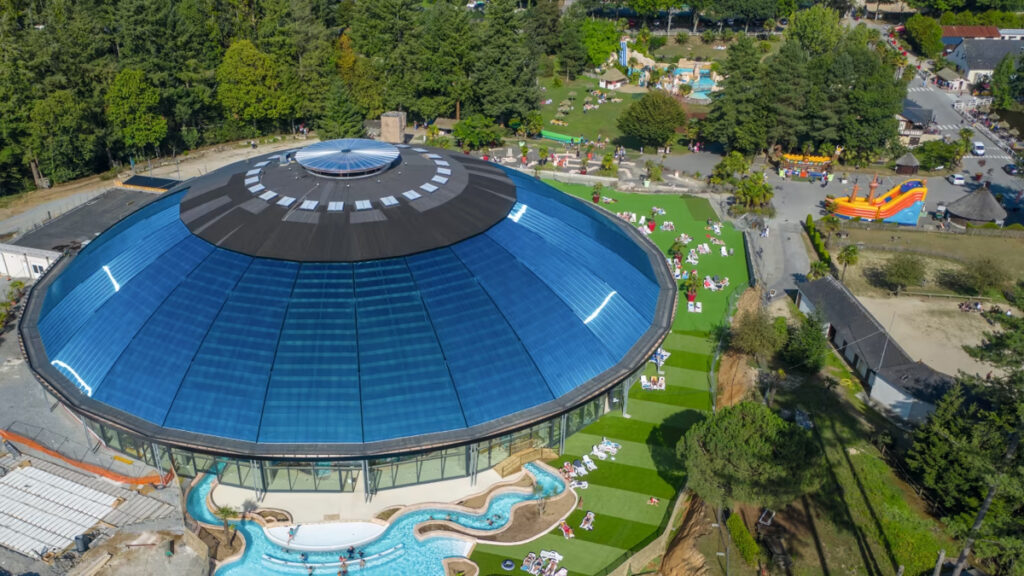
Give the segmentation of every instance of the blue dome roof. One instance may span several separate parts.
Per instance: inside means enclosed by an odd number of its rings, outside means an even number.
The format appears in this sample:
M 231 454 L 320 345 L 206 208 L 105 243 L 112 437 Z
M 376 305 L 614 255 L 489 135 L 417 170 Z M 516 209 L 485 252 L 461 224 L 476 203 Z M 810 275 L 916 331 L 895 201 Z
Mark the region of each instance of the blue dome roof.
M 188 230 L 178 208 L 187 190 L 176 191 L 145 206 L 89 243 L 49 284 L 37 321 L 47 360 L 85 397 L 80 400 L 167 430 L 245 443 L 343 445 L 378 443 L 431 434 L 515 427 L 517 414 L 541 415 L 597 381 L 604 389 L 641 364 L 667 330 L 664 297 L 675 289 L 654 267 L 658 256 L 633 238 L 633 233 L 593 208 L 534 179 L 509 170 L 517 200 L 508 215 L 483 232 L 446 247 L 400 257 L 358 262 L 302 262 L 254 257 L 216 246 Z

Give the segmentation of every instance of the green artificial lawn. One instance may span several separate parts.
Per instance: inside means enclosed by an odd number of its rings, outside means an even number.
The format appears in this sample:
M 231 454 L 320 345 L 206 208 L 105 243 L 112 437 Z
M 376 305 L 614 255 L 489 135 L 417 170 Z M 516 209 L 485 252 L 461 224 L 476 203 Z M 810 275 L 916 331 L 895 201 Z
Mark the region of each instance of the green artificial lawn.
M 598 468 L 583 478 L 590 486 L 578 491 L 583 504 L 566 519 L 577 537 L 567 541 L 557 529 L 526 544 L 514 546 L 478 544 L 470 558 L 480 566 L 482 576 L 518 574 L 522 559 L 531 551 L 555 550 L 565 557 L 561 565 L 569 570 L 570 576 L 588 576 L 603 572 L 610 564 L 619 562 L 625 553 L 658 532 L 675 494 L 685 483 L 685 474 L 675 454 L 676 445 L 687 429 L 712 409 L 708 375 L 715 344 L 710 331 L 724 320 L 729 297 L 747 286 L 747 271 L 741 234 L 725 225 L 721 237 L 735 253 L 723 259 L 717 250 L 700 258 L 699 275 L 729 276 L 732 285 L 720 293 L 701 289 L 697 299 L 703 303 L 703 314 L 687 313 L 685 295 L 681 294 L 673 329 L 662 345 L 671 355 L 663 367 L 667 390 L 643 390 L 638 383 L 630 387 L 626 418 L 616 409 L 566 439 L 564 454 L 548 463 L 555 467 L 590 454 L 593 447 L 605 437 L 622 445 L 614 461 L 593 459 Z M 631 194 L 605 189 L 602 194 L 617 201 L 604 206 L 613 212 L 628 211 L 650 216 L 652 206 L 662 207 L 667 213 L 655 219 L 674 221 L 675 232 L 657 230 L 648 237 L 664 252 L 683 231 L 695 239 L 691 246 L 706 240 L 706 220 L 717 218 L 707 200 L 694 197 Z M 550 182 L 555 187 L 590 202 L 591 187 Z M 595 512 L 594 531 L 585 531 L 578 527 L 586 511 Z M 499 563 L 506 558 L 517 562 L 513 572 L 502 571 Z M 648 363 L 644 373 L 649 377 L 658 374 L 655 364 Z M 659 506 L 647 505 L 652 495 L 662 500 Z M 586 91 L 577 87 L 579 103 Z
M 541 79 L 543 101 L 551 100 L 551 104 L 543 104 L 540 109 L 543 122 L 543 129 L 572 137 L 582 136 L 590 140 L 609 138 L 613 143 L 621 134 L 617 126 L 618 116 L 626 109 L 633 100 L 641 98 L 643 94 L 633 94 L 610 91 L 609 97 L 619 98 L 623 101 L 618 103 L 606 102 L 594 110 L 583 112 L 584 100 L 588 95 L 588 91 L 597 89 L 598 83 L 596 79 L 581 77 L 567 83 L 562 77 L 562 85 L 558 87 L 553 86 L 553 78 Z M 569 122 L 567 126 L 554 125 L 550 123 L 557 113 L 559 105 L 563 100 L 567 100 L 570 91 L 576 92 L 574 107 L 563 120 Z

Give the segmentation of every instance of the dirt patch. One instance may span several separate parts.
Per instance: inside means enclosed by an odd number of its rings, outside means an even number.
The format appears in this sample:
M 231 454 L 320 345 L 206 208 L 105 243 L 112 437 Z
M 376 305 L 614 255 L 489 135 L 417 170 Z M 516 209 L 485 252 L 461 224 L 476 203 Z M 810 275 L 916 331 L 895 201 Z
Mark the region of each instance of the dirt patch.
M 733 406 L 746 399 L 755 387 L 757 370 L 750 366 L 748 356 L 730 351 L 723 355 L 719 368 L 718 377 L 718 391 L 716 406 L 721 407 Z
M 911 297 L 862 297 L 858 298 L 881 324 L 888 327 L 891 321 L 890 335 L 914 360 L 921 360 L 933 368 L 947 374 L 954 375 L 961 369 L 965 372 L 984 375 L 993 370 L 991 366 L 973 359 L 963 350 L 963 346 L 979 344 L 983 337 L 983 332 L 995 330 L 980 314 L 959 312 L 957 299 L 922 299 Z
M 226 534 L 223 530 L 211 530 L 204 527 L 200 529 L 199 536 L 200 540 L 206 545 L 209 551 L 209 556 L 219 562 L 225 559 L 236 555 L 240 553 L 244 547 L 245 541 L 243 537 L 239 535 L 233 530 Z
M 483 508 L 487 500 L 494 491 L 494 488 L 484 493 L 476 495 L 461 501 L 456 504 L 470 508 Z M 525 475 L 514 483 L 510 484 L 503 483 L 495 487 L 496 488 L 518 487 L 523 488 L 530 488 L 533 484 L 532 479 Z
M 464 558 L 448 558 L 444 560 L 445 572 L 448 575 L 477 576 L 480 571 L 479 567 L 473 562 Z
M 560 495 L 548 499 L 542 508 L 537 502 L 528 502 L 514 507 L 508 527 L 495 533 L 488 533 L 466 530 L 453 523 L 447 522 L 434 522 L 421 525 L 417 530 L 421 535 L 436 531 L 452 532 L 469 536 L 483 542 L 506 543 L 515 543 L 529 540 L 542 534 L 541 530 L 545 530 L 554 525 L 576 506 L 576 495 L 570 490 L 565 490 Z
M 730 350 L 725 352 L 721 358 L 717 376 L 717 392 L 716 405 L 723 407 L 732 406 L 747 398 L 755 386 L 757 373 L 756 369 L 750 366 L 750 360 L 749 356 Z M 761 294 L 757 289 L 747 289 L 738 300 L 734 321 L 744 313 L 755 310 L 760 306 Z
M 664 576 L 705 576 L 708 572 L 705 557 L 695 548 L 696 540 L 710 532 L 710 526 L 712 522 L 706 507 L 702 500 L 693 495 L 687 506 L 679 531 L 666 553 L 662 562 L 660 572 Z

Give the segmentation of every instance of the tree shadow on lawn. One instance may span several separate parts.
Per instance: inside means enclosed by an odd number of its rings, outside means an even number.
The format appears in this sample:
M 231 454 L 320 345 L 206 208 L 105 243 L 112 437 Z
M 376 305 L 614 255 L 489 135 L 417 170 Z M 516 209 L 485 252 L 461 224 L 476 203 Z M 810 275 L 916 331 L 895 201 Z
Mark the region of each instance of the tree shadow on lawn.
M 705 413 L 694 410 L 684 410 L 668 417 L 650 432 L 647 443 L 651 450 L 652 458 L 659 476 L 678 491 L 681 488 L 686 475 L 681 462 L 676 455 L 676 447 L 679 441 L 692 426 L 706 418 Z
M 815 424 L 814 435 L 820 446 L 825 460 L 825 476 L 821 488 L 808 496 L 815 511 L 834 525 L 837 529 L 854 535 L 866 572 L 872 576 L 878 576 L 889 573 L 889 568 L 883 569 L 870 546 L 868 536 L 853 517 L 848 498 L 855 495 L 845 494 L 836 471 L 837 467 L 846 467 L 857 486 L 857 490 L 865 505 L 866 510 L 876 528 L 894 572 L 898 567 L 893 551 L 850 457 L 846 446 L 854 442 L 857 437 L 868 437 L 868 432 L 864 423 L 849 412 L 833 392 L 826 390 L 823 384 L 815 380 L 803 384 L 798 389 L 779 397 L 779 402 L 792 408 L 809 406 L 818 409 L 813 415 Z M 819 551 L 823 552 L 823 544 L 815 541 Z M 814 538 L 819 538 L 815 529 Z M 822 555 L 822 566 L 826 566 Z

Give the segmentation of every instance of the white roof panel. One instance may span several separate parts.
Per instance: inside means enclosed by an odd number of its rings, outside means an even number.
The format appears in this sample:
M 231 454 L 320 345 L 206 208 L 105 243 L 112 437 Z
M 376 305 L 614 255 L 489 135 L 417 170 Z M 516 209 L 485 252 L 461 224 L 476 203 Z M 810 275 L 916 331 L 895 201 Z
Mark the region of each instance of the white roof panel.
M 328 203 L 328 208 L 326 209 L 330 212 L 339 212 L 344 210 L 345 202 L 341 201 L 333 201 Z
M 277 195 L 275 192 L 271 191 L 267 191 L 260 195 L 260 198 L 268 202 Z
M 300 206 L 300 209 L 305 210 L 315 210 L 318 205 L 318 201 L 314 200 L 304 200 Z
M 403 193 L 403 196 L 409 200 L 414 200 L 421 197 L 421 195 L 413 190 L 410 190 Z
M 249 191 L 254 194 L 258 194 L 266 189 L 264 185 L 259 184 L 255 184 L 257 185 L 251 186 L 249 187 Z
M 383 205 L 388 207 L 397 205 L 399 203 L 395 197 L 390 195 L 388 196 L 383 196 L 380 200 Z
M 439 188 L 438 187 L 434 185 L 429 183 L 426 183 L 422 185 L 421 184 L 420 188 L 426 191 L 431 193 L 437 190 Z
M 372 206 L 370 200 L 356 200 L 355 205 L 357 210 L 366 210 L 371 209 Z
M 278 200 L 277 205 L 285 207 L 291 206 L 296 200 L 294 197 L 284 196 Z

